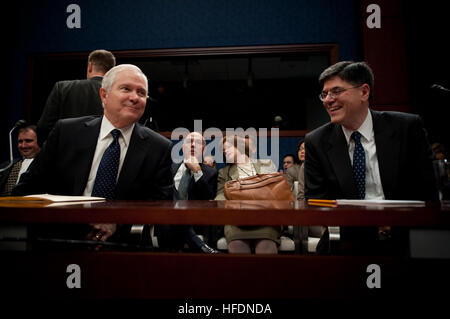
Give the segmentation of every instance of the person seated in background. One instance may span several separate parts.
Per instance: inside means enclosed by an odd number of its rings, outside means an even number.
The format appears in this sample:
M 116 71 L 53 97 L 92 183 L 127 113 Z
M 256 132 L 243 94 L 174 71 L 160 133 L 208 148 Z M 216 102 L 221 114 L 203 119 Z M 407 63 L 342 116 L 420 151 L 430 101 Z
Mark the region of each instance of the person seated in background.
M 223 168 L 219 170 L 217 186 L 217 191 L 216 200 L 226 200 L 224 192 L 226 182 L 232 180 L 249 177 L 271 169 L 268 173 L 275 173 L 276 169 L 271 161 L 262 161 L 249 158 L 250 152 L 250 140 L 235 135 L 233 136 L 225 136 L 222 142 L 223 150 L 227 165 Z M 251 253 L 253 247 L 256 254 L 277 254 L 277 247 L 280 243 L 280 239 L 281 227 L 265 226 L 250 226 L 240 227 L 227 224 L 224 228 L 225 237 L 227 241 L 229 253 Z
M 305 201 L 305 185 L 304 172 L 305 150 L 305 144 L 304 140 L 300 140 L 297 146 L 297 151 L 299 162 L 294 164 L 292 167 L 288 168 L 286 174 L 286 178 L 291 187 L 291 188 L 296 199 L 300 201 Z M 322 226 L 304 226 L 305 230 L 306 228 L 308 237 L 313 237 L 320 238 L 323 234 L 326 228 Z
M 203 157 L 203 164 L 207 165 L 214 169 L 216 169 L 216 162 L 213 156 L 208 155 Z
M 324 70 L 318 79 L 322 89 L 319 97 L 330 117 L 330 122 L 308 133 L 305 138 L 306 159 L 305 164 L 305 198 L 326 199 L 380 199 L 403 200 L 438 200 L 438 194 L 432 166 L 433 155 L 420 117 L 414 114 L 374 111 L 369 108 L 373 90 L 373 72 L 365 62 L 342 61 L 335 64 Z M 377 252 L 377 240 L 387 234 L 390 239 L 390 248 L 394 246 L 397 253 L 406 253 L 407 245 L 407 233 L 405 229 L 396 229 L 369 227 L 341 227 L 341 240 L 347 244 L 345 251 L 355 254 L 372 254 Z M 329 252 L 329 243 L 328 232 L 325 233 L 318 245 L 318 251 L 324 253 Z
M 258 174 L 264 174 L 276 172 L 278 166 L 269 158 L 259 158 L 258 161 L 261 170 Z M 256 136 L 253 140 L 249 135 L 245 135 L 247 136 L 244 136 L 245 143 L 248 143 L 249 152 L 249 156 L 248 156 L 250 161 L 256 161 L 257 157 L 257 147 Z
M 287 169 L 295 165 L 296 162 L 295 155 L 291 154 L 288 154 L 283 157 L 283 163 L 282 161 L 283 167 L 283 169 L 279 171 L 281 172 L 285 174 L 286 174 Z
M 440 195 L 440 199 L 446 200 L 450 199 L 450 164 L 448 161 L 448 155 L 447 150 L 444 144 L 438 143 L 434 143 L 431 145 L 435 158 L 433 162 L 437 184 L 439 191 Z
M 22 158 L 17 158 L 13 161 L 13 165 L 8 169 L 0 173 L 0 184 L 1 196 L 10 196 L 12 190 L 19 180 L 21 176 L 28 168 L 31 163 L 40 151 L 37 139 L 36 129 L 36 125 L 30 125 L 19 129 L 18 136 L 18 150 Z M 3 168 L 5 165 L 1 165 Z
M 447 150 L 444 144 L 438 143 L 433 143 L 432 146 L 431 146 L 436 159 L 440 160 L 444 160 L 448 159 L 448 155 Z
M 213 200 L 216 194 L 217 186 L 217 179 L 218 171 L 202 163 L 202 157 L 206 144 L 202 135 L 197 132 L 192 132 L 184 138 L 182 149 L 184 158 L 182 163 L 172 163 L 171 170 L 174 182 L 173 197 L 174 200 Z M 196 231 L 202 230 L 204 236 L 207 229 L 196 227 L 195 231 L 193 226 L 175 226 L 155 225 L 155 235 L 158 239 L 161 248 L 181 249 L 185 242 L 193 249 L 209 253 L 215 253 L 216 251 L 208 246 L 205 242 L 198 237 Z
M 137 123 L 145 110 L 148 88 L 147 76 L 137 67 L 126 63 L 113 68 L 104 75 L 100 95 L 104 108 L 104 115 L 58 120 L 41 151 L 13 191 L 14 195 L 42 194 L 99 196 L 107 199 L 136 200 L 155 200 L 172 199 L 173 181 L 170 170 L 172 142 L 159 134 Z M 53 238 L 85 239 L 99 241 L 104 241 L 114 234 L 121 235 L 115 224 L 92 224 L 81 228 L 76 225 L 71 229 L 63 225 L 48 225 L 48 229 L 43 235 Z M 121 227 L 125 236 L 129 227 Z
M 286 178 L 292 189 L 294 190 L 294 186 L 296 181 L 298 181 L 299 187 L 297 194 L 293 194 L 295 195 L 299 195 L 301 190 L 302 193 L 301 195 L 301 199 L 304 199 L 304 180 L 299 178 L 300 173 L 303 177 L 304 174 L 303 169 L 304 171 L 303 164 L 305 159 L 305 155 L 304 140 L 302 140 L 298 143 L 297 148 L 297 153 L 299 161 L 300 162 L 296 163 L 290 167 L 286 170 Z M 300 188 L 301 185 L 301 189 Z

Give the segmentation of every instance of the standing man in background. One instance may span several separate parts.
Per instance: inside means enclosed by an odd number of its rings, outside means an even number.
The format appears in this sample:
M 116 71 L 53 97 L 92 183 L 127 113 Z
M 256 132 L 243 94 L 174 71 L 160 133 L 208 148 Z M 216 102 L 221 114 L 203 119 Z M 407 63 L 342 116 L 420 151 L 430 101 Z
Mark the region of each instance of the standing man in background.
M 114 56 L 111 52 L 104 50 L 95 50 L 89 54 L 85 80 L 58 81 L 54 86 L 47 100 L 44 110 L 37 124 L 38 143 L 41 146 L 56 123 L 59 119 L 70 118 L 92 115 L 103 115 L 103 108 L 99 93 L 103 76 L 108 71 L 115 66 L 116 61 Z

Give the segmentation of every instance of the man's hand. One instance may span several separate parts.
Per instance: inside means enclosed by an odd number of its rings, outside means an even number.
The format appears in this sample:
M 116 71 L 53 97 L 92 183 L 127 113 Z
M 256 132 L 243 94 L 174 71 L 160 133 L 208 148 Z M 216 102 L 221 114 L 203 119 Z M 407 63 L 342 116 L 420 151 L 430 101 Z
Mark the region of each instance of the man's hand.
M 191 157 L 186 161 L 185 162 L 185 166 L 194 173 L 195 173 L 201 170 L 201 168 L 198 161 L 195 157 Z
M 107 240 L 111 235 L 113 235 L 117 228 L 116 224 L 91 224 L 92 228 L 91 232 L 86 236 L 86 239 L 89 240 L 99 241 L 103 242 Z

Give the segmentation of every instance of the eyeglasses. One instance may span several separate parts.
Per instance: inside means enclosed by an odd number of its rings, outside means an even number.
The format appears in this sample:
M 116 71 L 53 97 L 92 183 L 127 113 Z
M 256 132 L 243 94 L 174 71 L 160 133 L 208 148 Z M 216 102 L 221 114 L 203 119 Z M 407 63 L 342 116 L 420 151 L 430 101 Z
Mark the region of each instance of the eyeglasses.
M 331 99 L 335 99 L 338 95 L 347 90 L 361 87 L 362 85 L 363 84 L 356 86 L 348 88 L 344 88 L 336 87 L 327 92 L 325 91 L 320 94 L 319 95 L 319 99 L 323 102 L 326 98 L 329 95 Z

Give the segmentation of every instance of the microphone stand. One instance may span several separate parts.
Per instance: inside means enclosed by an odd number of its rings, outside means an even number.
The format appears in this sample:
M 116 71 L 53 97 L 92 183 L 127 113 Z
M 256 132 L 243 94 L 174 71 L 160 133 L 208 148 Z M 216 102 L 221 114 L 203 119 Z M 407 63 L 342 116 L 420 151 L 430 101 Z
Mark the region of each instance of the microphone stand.
M 12 141 L 12 132 L 18 127 L 26 123 L 24 120 L 19 120 L 10 131 L 9 134 L 9 146 L 10 156 L 10 160 L 9 164 L 5 167 L 0 169 L 0 173 L 9 169 L 13 164 L 13 160 Z

